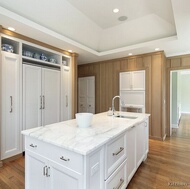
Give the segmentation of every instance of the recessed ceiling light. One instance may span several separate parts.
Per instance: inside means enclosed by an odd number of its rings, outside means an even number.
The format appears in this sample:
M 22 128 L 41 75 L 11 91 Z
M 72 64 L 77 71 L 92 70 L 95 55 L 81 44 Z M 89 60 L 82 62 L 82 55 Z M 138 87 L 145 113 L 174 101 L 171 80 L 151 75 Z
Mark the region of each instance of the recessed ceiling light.
M 159 51 L 160 49 L 159 48 L 155 48 L 155 51 Z
M 13 31 L 15 31 L 15 28 L 12 27 L 8 27 L 8 30 Z
M 131 53 L 127 54 L 130 56 L 133 54 Z
M 72 52 L 72 50 L 68 50 L 68 52 Z
M 114 14 L 115 13 L 118 13 L 120 11 L 118 10 L 120 9 L 117 8 L 113 9 Z

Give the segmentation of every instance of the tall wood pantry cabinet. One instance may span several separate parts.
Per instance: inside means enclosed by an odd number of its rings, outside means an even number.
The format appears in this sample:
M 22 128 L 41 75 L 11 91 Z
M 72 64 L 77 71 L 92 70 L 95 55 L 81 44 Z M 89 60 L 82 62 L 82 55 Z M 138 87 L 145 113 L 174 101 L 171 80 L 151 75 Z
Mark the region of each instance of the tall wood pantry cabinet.
M 15 155 L 19 153 L 21 153 L 21 124 L 19 119 L 20 117 L 20 90 L 19 79 L 20 73 L 19 75 L 20 70 L 19 57 L 17 54 L 13 54 L 8 52 L 1 52 L 1 62 L 0 66 L 1 66 L 0 72 L 1 80 L 1 93 L 0 91 L 1 97 L 1 160 Z

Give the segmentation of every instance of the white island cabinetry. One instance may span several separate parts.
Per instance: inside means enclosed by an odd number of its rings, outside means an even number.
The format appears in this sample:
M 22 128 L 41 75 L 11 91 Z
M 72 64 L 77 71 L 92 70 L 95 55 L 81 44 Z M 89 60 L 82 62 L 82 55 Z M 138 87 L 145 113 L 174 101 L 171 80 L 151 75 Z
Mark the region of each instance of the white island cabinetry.
M 148 115 L 144 114 L 136 114 L 137 118 L 136 120 L 107 116 L 106 113 L 102 113 L 94 115 L 91 127 L 87 128 L 78 128 L 76 124 L 76 120 L 72 120 L 27 130 L 22 132 L 25 136 L 26 141 L 25 146 L 26 160 L 26 189 L 58 189 L 60 188 L 69 189 L 73 188 L 78 189 L 126 189 L 128 182 L 128 165 L 131 166 L 131 163 L 127 160 L 134 161 L 135 165 L 129 169 L 134 174 L 137 168 L 147 155 L 145 148 L 147 139 L 145 136 L 145 125 L 148 126 L 147 121 Z M 138 142 L 137 137 L 139 132 L 141 132 L 142 137 Z M 141 141 L 141 146 L 137 147 L 137 143 Z M 135 137 L 135 145 L 133 146 L 133 140 Z M 130 115 L 133 113 L 125 113 L 124 114 Z M 130 154 L 133 148 L 134 152 Z M 139 154 L 136 151 L 141 150 Z M 140 149 L 143 145 L 144 149 Z M 138 163 L 135 162 L 139 159 Z

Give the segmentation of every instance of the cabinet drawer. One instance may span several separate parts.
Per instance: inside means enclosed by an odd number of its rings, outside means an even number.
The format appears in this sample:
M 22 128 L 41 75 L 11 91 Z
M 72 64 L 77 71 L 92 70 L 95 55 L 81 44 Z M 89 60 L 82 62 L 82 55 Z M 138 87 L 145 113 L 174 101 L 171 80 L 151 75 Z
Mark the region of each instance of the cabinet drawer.
M 25 139 L 25 150 L 29 150 L 40 155 L 45 157 L 49 157 L 51 154 L 51 150 L 49 150 L 49 147 L 48 149 L 47 144 L 42 141 L 36 139 L 31 137 L 26 136 Z
M 110 142 L 106 145 L 106 153 L 105 151 L 106 157 L 106 164 L 105 179 L 107 179 L 121 163 L 125 160 L 127 156 L 126 155 L 126 134 L 118 136 L 116 139 L 115 139 Z
M 44 142 L 31 137 L 26 137 L 25 148 L 26 149 L 38 154 L 39 155 L 43 156 L 48 159 L 56 162 L 67 169 L 74 171 L 79 174 L 83 174 L 83 156 L 79 154 L 51 144 L 47 143 Z
M 74 171 L 77 172 L 77 173 L 82 175 L 83 173 L 83 156 L 80 154 L 64 149 L 60 147 L 55 146 L 52 151 L 52 160 L 58 163 L 59 164 L 60 164 L 66 168 Z
M 125 160 L 119 167 L 105 182 L 105 189 L 125 189 L 127 185 L 127 160 Z

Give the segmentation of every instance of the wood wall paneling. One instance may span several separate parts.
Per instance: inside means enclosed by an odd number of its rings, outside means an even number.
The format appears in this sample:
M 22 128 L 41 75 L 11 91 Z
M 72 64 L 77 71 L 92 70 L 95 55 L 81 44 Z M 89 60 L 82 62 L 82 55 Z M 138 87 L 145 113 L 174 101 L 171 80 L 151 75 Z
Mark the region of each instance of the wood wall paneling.
M 156 52 L 158 53 L 147 54 L 140 56 L 111 60 L 81 65 L 78 66 L 78 77 L 90 76 L 95 75 L 96 77 L 96 113 L 107 111 L 110 106 L 111 108 L 112 98 L 119 94 L 119 72 L 127 71 L 146 70 L 146 95 L 145 99 L 146 107 L 146 113 L 151 113 L 150 122 L 150 127 L 149 133 L 152 138 L 162 139 L 163 132 L 162 125 L 162 99 L 164 94 L 161 89 L 163 84 L 162 81 L 162 65 L 163 67 L 162 60 L 163 52 Z M 119 104 L 117 99 L 115 105 L 117 111 L 119 108 Z

